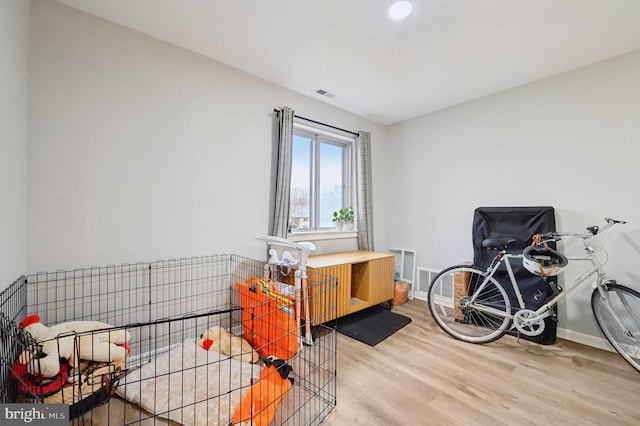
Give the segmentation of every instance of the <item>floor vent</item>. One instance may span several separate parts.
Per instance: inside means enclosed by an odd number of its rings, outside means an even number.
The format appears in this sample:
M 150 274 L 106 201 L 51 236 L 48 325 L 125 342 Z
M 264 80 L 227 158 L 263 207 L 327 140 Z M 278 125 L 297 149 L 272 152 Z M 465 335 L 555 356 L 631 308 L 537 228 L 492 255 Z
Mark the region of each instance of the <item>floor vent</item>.
M 440 271 L 436 269 L 419 267 L 417 269 L 418 274 L 417 281 L 417 285 L 414 294 L 415 298 L 423 300 L 427 300 L 428 295 L 427 294 L 428 289 L 431 282 Z

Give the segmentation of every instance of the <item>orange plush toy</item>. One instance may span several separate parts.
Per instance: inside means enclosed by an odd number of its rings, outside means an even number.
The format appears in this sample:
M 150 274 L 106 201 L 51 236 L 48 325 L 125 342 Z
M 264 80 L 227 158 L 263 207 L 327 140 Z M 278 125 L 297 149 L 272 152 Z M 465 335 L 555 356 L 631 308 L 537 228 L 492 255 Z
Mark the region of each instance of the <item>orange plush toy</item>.
M 252 386 L 244 396 L 236 410 L 232 422 L 233 425 L 245 425 L 268 426 L 275 416 L 275 412 L 281 401 L 287 394 L 293 383 L 293 379 L 288 377 L 292 371 L 292 367 L 282 360 L 271 357 L 263 359 L 265 366 L 262 370 L 258 382 Z

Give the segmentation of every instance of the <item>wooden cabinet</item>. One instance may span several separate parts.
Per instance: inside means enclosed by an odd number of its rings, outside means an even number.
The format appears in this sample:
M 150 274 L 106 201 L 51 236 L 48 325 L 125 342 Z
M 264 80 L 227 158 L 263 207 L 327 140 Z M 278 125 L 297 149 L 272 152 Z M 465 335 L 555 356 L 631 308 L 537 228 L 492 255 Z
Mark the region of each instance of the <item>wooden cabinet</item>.
M 392 299 L 394 294 L 394 254 L 365 251 L 353 251 L 314 256 L 309 257 L 307 261 L 307 271 L 312 272 L 326 274 L 336 277 L 338 282 L 337 291 L 337 310 L 334 315 L 323 315 L 319 312 L 314 312 L 313 318 L 323 318 L 323 322 L 343 316 Z M 313 304 L 315 309 L 320 309 L 321 305 Z

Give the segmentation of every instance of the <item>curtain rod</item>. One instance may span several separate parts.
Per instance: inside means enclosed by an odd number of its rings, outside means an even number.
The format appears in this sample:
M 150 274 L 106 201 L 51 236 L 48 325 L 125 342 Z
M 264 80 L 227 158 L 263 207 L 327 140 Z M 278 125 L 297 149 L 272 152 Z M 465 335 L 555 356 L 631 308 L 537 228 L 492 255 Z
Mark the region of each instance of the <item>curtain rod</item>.
M 294 117 L 299 119 L 330 128 L 344 132 L 350 134 L 354 136 L 359 136 L 359 133 L 351 131 L 334 126 L 314 120 L 294 114 Z M 274 112 L 278 113 L 278 114 L 282 111 L 279 109 L 275 109 L 274 107 Z

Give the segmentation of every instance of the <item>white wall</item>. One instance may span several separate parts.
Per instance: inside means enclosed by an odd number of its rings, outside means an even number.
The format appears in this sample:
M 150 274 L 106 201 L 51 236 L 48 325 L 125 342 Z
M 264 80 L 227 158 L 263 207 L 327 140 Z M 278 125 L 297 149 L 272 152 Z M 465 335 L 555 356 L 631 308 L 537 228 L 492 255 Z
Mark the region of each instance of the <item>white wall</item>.
M 374 158 L 383 158 L 386 129 L 382 126 L 174 46 L 54 2 L 35 0 L 32 4 L 29 89 L 30 118 L 27 259 L 29 272 L 219 253 L 235 253 L 265 259 L 266 247 L 253 237 L 268 232 L 272 166 L 272 110 L 285 104 L 295 109 L 298 114 L 347 129 L 371 131 Z M 381 159 L 374 163 L 374 181 L 381 181 Z M 374 198 L 381 198 L 374 190 Z
M 300 114 L 348 129 L 372 131 L 373 157 L 375 245 L 381 252 L 392 246 L 417 250 L 419 266 L 438 268 L 472 258 L 471 223 L 474 209 L 479 206 L 554 205 L 560 229 L 579 231 L 608 215 L 631 221 L 609 240 L 610 272 L 623 281 L 640 283 L 632 267 L 640 255 L 640 201 L 636 200 L 639 178 L 635 137 L 640 131 L 636 116 L 640 106 L 640 53 L 634 53 L 385 128 L 331 106 L 294 93 L 205 58 L 54 2 L 33 0 L 29 34 L 29 114 L 27 239 L 26 272 L 225 252 L 264 258 L 264 248 L 252 237 L 268 232 L 272 151 L 272 108 L 288 104 Z M 589 291 L 585 289 L 571 303 L 561 306 L 560 333 L 578 340 L 598 335 L 588 304 Z M 0 183 L 2 191 L 10 188 L 18 202 L 25 191 Z M 16 69 L 9 76 L 26 85 Z M 9 148 L 19 152 L 24 146 L 19 142 Z M 14 45 L 3 41 L 2 50 Z M 19 246 L 20 236 L 11 237 Z M 1 258 L 11 260 L 13 252 Z
M 25 272 L 26 262 L 26 171 L 27 161 L 26 154 L 27 132 L 27 89 L 29 2 L 21 0 L 2 0 L 0 4 L 0 66 L 0 222 L 0 290 L 5 288 Z
M 581 232 L 589 225 L 602 224 L 605 216 L 628 220 L 629 224 L 619 228 L 606 240 L 610 259 L 607 270 L 620 280 L 640 289 L 640 274 L 633 269 L 640 261 L 640 170 L 638 166 L 640 125 L 640 51 L 600 63 L 388 127 L 388 141 L 395 149 L 389 151 L 397 168 L 389 176 L 390 184 L 397 189 L 394 196 L 399 220 L 386 224 L 394 227 L 392 245 L 417 249 L 419 266 L 439 269 L 472 258 L 471 229 L 474 209 L 483 206 L 530 206 L 547 205 L 555 207 L 558 230 Z M 576 339 L 599 335 L 589 304 L 590 288 L 585 288 L 560 309 L 559 333 Z M 565 273 L 565 282 L 576 277 L 575 268 Z

